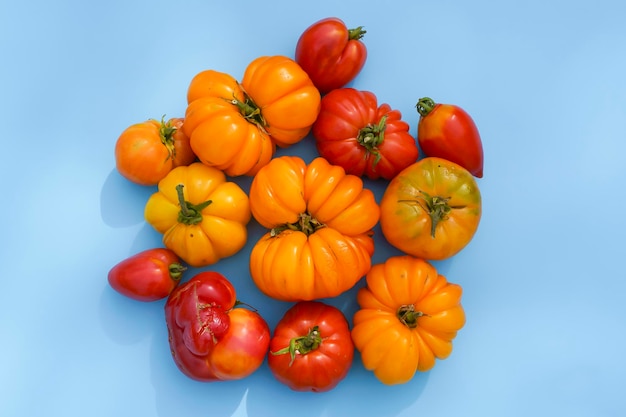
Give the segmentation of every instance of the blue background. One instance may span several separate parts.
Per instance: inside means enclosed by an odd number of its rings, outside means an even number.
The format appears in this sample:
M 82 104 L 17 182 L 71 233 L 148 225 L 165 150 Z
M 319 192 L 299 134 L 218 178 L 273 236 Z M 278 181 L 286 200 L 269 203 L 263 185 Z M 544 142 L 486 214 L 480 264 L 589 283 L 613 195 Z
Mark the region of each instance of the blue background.
M 624 210 L 626 90 L 626 3 L 619 1 L 412 1 L 382 3 L 350 0 L 240 2 L 212 1 L 38 1 L 3 1 L 0 31 L 0 115 L 3 119 L 0 224 L 2 230 L 0 312 L 0 416 L 347 416 L 626 416 L 626 354 Z M 485 177 L 479 181 L 485 212 L 474 240 L 454 258 L 436 264 L 440 272 L 463 287 L 467 323 L 458 336 L 451 356 L 403 386 L 384 387 L 356 359 L 349 375 L 335 390 L 325 394 L 294 393 L 274 380 L 265 365 L 249 378 L 237 382 L 204 384 L 189 380 L 178 371 L 170 358 L 162 302 L 146 304 L 126 299 L 109 288 L 105 275 L 115 263 L 141 250 L 160 245 L 160 236 L 143 221 L 143 205 L 154 189 L 130 184 L 114 168 L 113 145 L 126 126 L 150 118 L 184 115 L 186 87 L 194 74 L 209 67 L 240 78 L 246 65 L 259 55 L 293 55 L 298 35 L 314 21 L 329 16 L 341 17 L 349 27 L 364 26 L 369 54 L 365 67 L 351 86 L 372 92 L 401 112 L 416 133 L 415 101 L 422 96 L 462 106 L 472 115 L 481 132 L 485 154 Z M 229 275 L 243 300 L 258 307 L 272 328 L 289 304 L 270 301 L 252 285 L 244 262 L 261 229 L 251 222 L 249 243 L 239 254 L 213 267 Z M 311 159 L 315 152 L 311 137 L 284 152 Z M 353 291 L 331 301 L 350 316 L 356 308 Z M 380 240 L 373 260 L 380 263 L 397 252 Z M 380 197 L 384 183 L 367 183 Z M 236 180 L 246 188 L 250 179 Z

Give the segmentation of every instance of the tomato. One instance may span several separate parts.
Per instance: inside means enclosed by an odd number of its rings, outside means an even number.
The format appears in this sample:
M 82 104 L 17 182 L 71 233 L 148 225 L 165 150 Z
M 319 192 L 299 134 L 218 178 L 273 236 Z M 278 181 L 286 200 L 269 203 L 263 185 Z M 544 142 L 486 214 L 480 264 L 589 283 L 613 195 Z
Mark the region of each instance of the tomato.
M 269 230 L 253 247 L 250 256 L 250 270 L 253 281 L 262 292 L 271 297 L 286 301 L 298 301 L 337 296 L 351 288 L 370 268 L 374 245 L 372 228 L 378 223 L 380 210 L 371 190 L 364 188 L 363 182 L 359 177 L 346 174 L 343 168 L 329 164 L 324 158 L 317 157 L 307 165 L 301 158 L 294 156 L 281 156 L 274 159 L 259 171 L 252 181 L 249 194 L 251 211 L 256 221 Z
M 251 218 L 248 195 L 235 183 L 227 181 L 224 172 L 197 162 L 188 166 L 176 168 L 158 183 L 158 191 L 151 195 L 146 204 L 144 214 L 146 221 L 157 231 L 163 234 L 163 244 L 173 251 L 192 267 L 200 267 L 211 265 L 226 257 L 232 256 L 243 248 L 247 240 L 247 224 Z
M 459 285 L 450 283 L 430 264 L 424 260 L 406 255 L 392 257 L 383 263 L 374 265 L 366 276 L 366 287 L 359 289 L 357 299 L 360 308 L 353 317 L 352 337 L 365 368 L 373 372 L 377 379 L 388 385 L 407 383 L 418 371 L 423 372 L 432 369 L 437 359 L 447 358 L 452 353 L 452 341 L 465 323 L 465 314 L 461 304 L 462 289 Z
M 426 97 L 419 100 L 416 107 L 420 117 L 418 124 L 418 142 L 425 155 L 447 159 L 460 165 L 466 169 L 473 175 L 479 178 L 483 178 L 483 168 L 484 160 L 482 142 L 477 126 L 469 114 L 463 109 L 457 105 L 436 103 L 431 99 Z
M 335 307 L 318 301 L 303 301 L 295 304 L 285 313 L 276 326 L 269 346 L 268 367 L 277 380 L 296 391 L 326 392 L 334 388 L 345 378 L 351 367 L 354 354 L 354 348 L 348 323 L 342 312 Z
M 123 131 L 116 141 L 115 152 L 116 167 L 119 173 L 128 180 L 141 185 L 150 186 L 156 185 L 169 171 L 178 166 L 187 165 L 195 161 L 196 157 L 189 143 L 189 139 L 182 130 L 183 118 L 171 118 L 167 122 L 163 121 L 149 120 L 130 126 Z
M 379 105 L 375 94 L 368 91 L 361 91 L 351 88 L 337 88 L 322 98 L 321 109 L 312 131 L 320 155 L 333 164 L 341 166 L 350 174 L 360 176 L 364 175 L 371 179 L 383 178 L 389 180 L 418 159 L 419 153 L 415 138 L 409 133 L 410 125 L 402 119 L 401 111 L 394 110 L 386 103 Z
M 273 157 L 276 146 L 265 129 L 265 125 L 259 114 L 258 109 L 244 92 L 238 82 L 230 75 L 212 70 L 204 70 L 194 76 L 188 88 L 188 105 L 186 109 L 183 129 L 190 139 L 190 145 L 200 161 L 206 165 L 224 171 L 228 176 L 253 175 Z
M 390 244 L 408 254 L 430 260 L 443 260 L 456 254 L 470 242 L 478 228 L 482 212 L 481 192 L 473 176 L 465 169 L 459 165 L 441 158 L 426 157 L 406 168 L 390 181 L 380 202 L 381 212 L 380 223 L 383 235 Z
M 111 268 L 108 274 L 108 281 L 111 287 L 120 294 L 136 300 L 149 302 L 166 298 L 179 283 L 186 268 L 181 263 L 179 258 L 173 251 L 163 248 L 155 248 L 140 252 L 121 261 Z
M 250 100 L 246 104 L 252 108 L 252 112 L 259 120 L 276 145 L 282 147 L 287 147 L 300 141 L 308 134 L 319 113 L 321 97 L 319 92 L 306 72 L 292 59 L 285 56 L 261 56 L 251 61 L 245 70 L 241 85 Z
M 183 373 L 192 379 L 204 382 L 241 379 L 250 375 L 260 367 L 268 351 L 270 338 L 270 331 L 266 322 L 258 312 L 240 307 L 236 297 L 235 287 L 221 273 L 205 271 L 197 274 L 170 294 L 165 306 L 165 314 L 171 352 L 174 362 Z
M 361 40 L 366 32 L 361 26 L 349 30 L 340 18 L 330 17 L 315 22 L 304 31 L 299 38 L 296 46 L 295 59 L 309 75 L 322 94 L 326 94 L 334 89 L 343 87 L 355 78 L 363 68 L 367 57 L 367 47 Z

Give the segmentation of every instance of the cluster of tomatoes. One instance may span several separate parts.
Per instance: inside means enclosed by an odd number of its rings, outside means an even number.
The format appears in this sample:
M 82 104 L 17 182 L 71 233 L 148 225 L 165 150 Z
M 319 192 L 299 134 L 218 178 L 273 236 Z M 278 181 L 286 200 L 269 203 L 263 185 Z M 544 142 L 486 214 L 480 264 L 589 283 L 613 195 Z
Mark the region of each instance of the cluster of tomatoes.
M 149 249 L 121 261 L 110 270 L 107 280 L 117 292 L 141 301 L 165 300 L 165 314 L 172 356 L 180 371 L 198 381 L 237 380 L 252 374 L 266 360 L 276 378 L 296 391 L 328 391 L 346 377 L 358 349 L 364 366 L 386 385 L 405 383 L 451 353 L 452 341 L 465 322 L 460 286 L 447 281 L 429 261 L 449 258 L 465 247 L 475 234 L 481 217 L 481 197 L 475 177 L 482 177 L 483 157 L 481 139 L 471 117 L 458 106 L 434 103 L 430 98 L 421 98 L 416 105 L 420 116 L 416 141 L 399 111 L 378 102 L 374 93 L 345 87 L 363 69 L 367 54 L 361 27 L 349 31 L 341 19 L 328 18 L 314 23 L 299 36 L 294 59 L 286 56 L 262 56 L 249 63 L 240 82 L 228 74 L 213 70 L 200 71 L 189 84 L 185 117 L 159 121 L 151 120 L 128 127 L 117 140 L 115 152 L 117 170 L 129 181 L 158 188 L 147 201 L 144 213 L 147 222 L 163 235 L 163 247 Z M 250 252 L 249 271 L 254 284 L 269 298 L 293 303 L 272 332 L 259 312 L 238 301 L 234 285 L 224 275 L 207 269 L 183 281 L 187 267 L 205 268 L 239 252 L 248 241 L 247 225 L 253 219 L 267 230 Z M 318 300 L 348 292 L 364 276 L 367 284 L 357 292 L 358 308 L 351 327 L 341 310 Z M 309 163 L 296 156 L 274 156 L 277 148 L 287 148 L 312 134 L 320 154 Z M 375 245 L 373 228 L 380 223 L 384 239 L 404 253 L 372 266 Z M 379 204 L 364 183 L 362 177 L 389 182 Z M 248 194 L 228 177 L 252 176 Z

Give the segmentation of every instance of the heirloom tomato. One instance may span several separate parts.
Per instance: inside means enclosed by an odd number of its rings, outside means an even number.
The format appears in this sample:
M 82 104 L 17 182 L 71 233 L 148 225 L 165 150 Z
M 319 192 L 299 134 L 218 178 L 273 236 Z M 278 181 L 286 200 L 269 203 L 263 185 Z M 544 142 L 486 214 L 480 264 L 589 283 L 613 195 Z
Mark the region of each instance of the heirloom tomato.
M 165 248 L 156 248 L 143 251 L 121 261 L 111 268 L 108 274 L 108 282 L 115 291 L 130 298 L 141 301 L 153 301 L 166 298 L 179 283 L 186 268 L 174 252 Z
M 188 166 L 174 168 L 158 185 L 158 191 L 151 195 L 146 204 L 144 212 L 145 219 L 154 229 L 163 234 L 163 244 L 173 251 L 188 264 L 194 267 L 201 267 L 213 264 L 223 258 L 233 255 L 243 248 L 247 240 L 247 224 L 251 217 L 248 195 L 236 183 L 227 181 L 224 172 L 197 162 Z
M 330 17 L 315 22 L 304 31 L 299 38 L 296 46 L 295 59 L 309 75 L 313 82 L 323 95 L 335 89 L 343 87 L 355 78 L 363 68 L 367 57 L 367 47 L 361 40 L 366 32 L 361 26 L 349 30 L 340 18 Z
M 189 139 L 182 129 L 183 118 L 172 118 L 167 121 L 159 121 L 151 119 L 144 122 L 134 124 L 125 129 L 117 139 L 114 153 L 118 172 L 127 179 L 137 184 L 148 186 L 154 186 L 174 168 L 178 166 L 188 165 L 196 160 L 196 156 L 191 148 Z
M 418 142 L 425 155 L 447 159 L 460 165 L 466 169 L 473 175 L 479 178 L 483 177 L 483 148 L 479 132 L 471 116 L 463 109 L 457 105 L 435 103 L 432 99 L 426 97 L 419 100 L 416 107 L 420 117 L 418 124 Z
M 188 101 L 183 129 L 189 137 L 191 146 L 198 157 L 204 164 L 221 170 L 230 176 L 253 175 L 273 157 L 276 147 L 269 136 L 257 108 L 246 95 L 237 81 L 230 75 L 212 70 L 205 70 L 195 75 L 189 86 L 187 95 Z
M 424 260 L 406 255 L 388 258 L 384 263 L 374 265 L 366 276 L 366 287 L 359 289 L 357 299 L 360 308 L 353 317 L 352 337 L 365 368 L 373 372 L 380 381 L 388 385 L 407 383 L 417 371 L 429 371 L 435 364 L 436 359 L 445 359 L 452 353 L 452 341 L 465 323 L 465 314 L 461 304 L 462 289 L 459 285 L 450 283 L 430 264 Z
M 471 173 L 456 163 L 441 158 L 426 157 L 406 168 L 390 181 L 380 202 L 381 212 L 380 223 L 383 235 L 390 244 L 408 254 L 430 260 L 443 260 L 456 254 L 470 242 L 478 227 L 482 212 L 481 194 L 478 186 Z
M 281 156 L 274 159 L 259 171 L 253 180 L 250 189 L 250 205 L 253 216 L 260 224 L 270 230 L 254 245 L 250 257 L 250 269 L 253 280 L 261 291 L 272 298 L 287 301 L 298 301 L 337 296 L 351 288 L 370 268 L 374 245 L 372 228 L 378 223 L 380 210 L 371 190 L 364 188 L 363 182 L 359 177 L 346 174 L 343 168 L 329 164 L 324 158 L 318 157 L 307 165 L 301 158 L 294 156 Z
M 292 59 L 285 56 L 261 56 L 252 61 L 245 70 L 241 84 L 250 101 L 247 105 L 251 107 L 253 116 L 257 118 L 277 146 L 286 147 L 302 140 L 309 132 L 319 113 L 321 97 L 319 92 L 306 72 Z
M 236 297 L 235 287 L 224 276 L 216 272 L 205 271 L 199 273 L 173 291 L 166 302 L 165 311 L 171 354 L 176 365 L 184 374 L 193 379 L 206 382 L 241 379 L 250 375 L 263 363 L 269 347 L 270 333 L 268 325 L 258 312 L 242 308 Z
M 383 178 L 389 180 L 402 170 L 417 160 L 419 153 L 415 138 L 409 133 L 410 125 L 403 120 L 400 111 L 394 110 L 386 103 L 379 105 L 374 93 L 367 91 L 361 91 L 351 88 L 340 88 L 332 91 L 322 98 L 320 113 L 313 127 L 312 131 L 319 153 L 331 163 L 343 167 L 347 173 L 374 179 Z
M 351 366 L 354 354 L 354 348 L 348 323 L 342 312 L 335 307 L 318 301 L 301 301 L 292 306 L 278 322 L 270 343 L 268 358 L 268 367 L 277 380 L 296 391 L 305 391 L 322 392 L 331 390 L 346 377 Z

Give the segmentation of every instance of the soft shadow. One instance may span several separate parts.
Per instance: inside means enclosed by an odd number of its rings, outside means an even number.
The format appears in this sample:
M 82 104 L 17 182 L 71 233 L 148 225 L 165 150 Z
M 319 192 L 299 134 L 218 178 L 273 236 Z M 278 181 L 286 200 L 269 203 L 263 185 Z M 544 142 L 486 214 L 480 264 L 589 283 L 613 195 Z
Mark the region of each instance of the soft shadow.
M 158 189 L 154 187 L 143 186 L 133 183 L 120 175 L 116 169 L 113 169 L 106 179 L 102 187 L 100 201 L 101 216 L 105 224 L 117 228 L 132 226 L 141 223 L 144 219 L 143 207 L 150 196 Z

